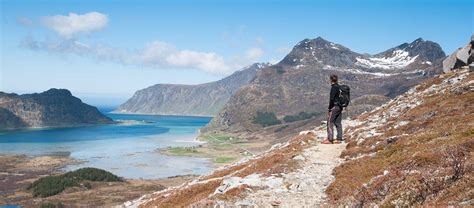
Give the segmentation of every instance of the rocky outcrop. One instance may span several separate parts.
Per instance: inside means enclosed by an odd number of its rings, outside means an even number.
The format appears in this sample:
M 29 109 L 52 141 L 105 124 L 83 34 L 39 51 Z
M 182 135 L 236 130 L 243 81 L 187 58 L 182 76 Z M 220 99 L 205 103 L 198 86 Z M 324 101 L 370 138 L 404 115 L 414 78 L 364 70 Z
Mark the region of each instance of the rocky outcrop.
M 297 44 L 289 54 L 279 63 L 262 69 L 256 74 L 256 78 L 251 82 L 238 90 L 224 107 L 201 132 L 209 132 L 219 131 L 234 132 L 254 132 L 259 130 L 263 127 L 252 121 L 257 112 L 273 112 L 280 119 L 288 115 L 293 115 L 303 112 L 321 112 L 323 118 L 327 109 L 329 87 L 328 78 L 332 73 L 340 76 L 340 82 L 350 86 L 352 99 L 367 95 L 376 95 L 391 98 L 405 92 L 411 87 L 432 76 L 441 73 L 441 63 L 445 56 L 440 46 L 434 42 L 418 39 L 410 43 L 405 43 L 375 55 L 369 55 L 357 53 L 339 44 L 333 43 L 322 38 L 306 39 Z M 356 102 L 347 109 L 353 108 L 357 111 L 369 110 L 378 105 L 368 105 L 360 101 L 361 106 Z
M 252 80 L 259 69 L 269 66 L 270 64 L 256 63 L 232 74 L 224 79 L 217 81 L 203 84 L 195 85 L 158 84 L 138 91 L 128 100 L 114 111 L 120 113 L 143 114 L 178 115 L 207 116 L 214 116 L 237 90 L 242 86 L 247 84 Z
M 18 95 L 13 93 L 8 93 L 0 92 L 0 129 L 11 129 L 37 127 L 63 127 L 112 123 L 113 121 L 99 112 L 97 108 L 84 103 L 79 99 L 73 96 L 68 90 L 62 89 L 50 89 L 50 90 L 40 93 Z
M 448 72 L 454 69 L 456 69 L 460 68 L 464 66 L 469 66 L 472 70 L 474 67 L 473 63 L 474 61 L 474 34 L 473 34 L 469 43 L 464 47 L 458 49 L 447 58 L 443 61 L 443 70 L 444 72 Z

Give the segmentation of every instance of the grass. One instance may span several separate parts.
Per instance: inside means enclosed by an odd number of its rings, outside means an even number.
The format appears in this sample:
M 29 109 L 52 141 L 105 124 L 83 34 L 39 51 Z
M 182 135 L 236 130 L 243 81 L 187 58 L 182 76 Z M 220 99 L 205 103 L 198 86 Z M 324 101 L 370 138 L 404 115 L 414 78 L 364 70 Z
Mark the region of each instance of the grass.
M 219 144 L 228 142 L 233 143 L 237 142 L 239 139 L 236 137 L 231 135 L 223 134 L 207 134 L 199 137 L 199 140 L 208 142 L 213 143 L 217 143 Z
M 298 163 L 292 159 L 295 155 L 300 154 L 304 147 L 308 146 L 310 141 L 315 138 L 311 136 L 305 135 L 303 136 L 297 136 L 290 140 L 290 144 L 261 157 L 237 164 L 232 165 L 224 169 L 217 170 L 210 175 L 200 177 L 197 182 L 189 183 L 179 188 L 159 193 L 153 197 L 154 199 L 143 204 L 144 207 L 187 207 L 191 205 L 198 207 L 208 207 L 213 204 L 198 204 L 201 202 L 206 202 L 205 198 L 209 197 L 221 184 L 224 176 L 232 176 L 245 177 L 254 173 L 268 176 L 275 173 L 285 173 L 293 170 L 298 167 Z M 217 197 L 224 199 L 243 195 L 246 191 L 245 187 L 230 190 L 223 195 Z M 219 156 L 215 158 L 223 163 L 231 160 L 232 156 Z
M 166 149 L 167 153 L 178 156 L 195 155 L 201 153 L 194 147 L 169 147 Z
M 229 163 L 234 161 L 238 158 L 234 157 L 230 157 L 222 156 L 223 157 L 218 157 L 214 158 L 213 162 L 214 161 L 216 163 Z
M 169 147 L 165 149 L 160 150 L 163 154 L 176 156 L 180 156 L 201 157 L 210 158 L 212 162 L 219 165 L 229 163 L 238 159 L 244 156 L 248 156 L 248 154 L 245 150 L 246 143 L 237 137 L 232 135 L 224 134 L 204 134 L 199 136 L 198 140 L 207 142 L 206 144 L 192 147 Z

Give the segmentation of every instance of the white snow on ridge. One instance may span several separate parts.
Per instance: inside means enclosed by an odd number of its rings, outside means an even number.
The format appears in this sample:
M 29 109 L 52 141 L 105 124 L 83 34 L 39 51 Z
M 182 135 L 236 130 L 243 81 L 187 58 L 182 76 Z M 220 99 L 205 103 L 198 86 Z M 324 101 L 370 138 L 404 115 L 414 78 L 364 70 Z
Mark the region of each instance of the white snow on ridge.
M 391 57 L 373 58 L 368 58 L 368 59 L 356 57 L 357 62 L 356 63 L 357 65 L 369 68 L 378 68 L 390 70 L 391 69 L 398 69 L 403 68 L 414 62 L 418 56 L 418 55 L 414 57 L 410 57 L 408 52 L 403 50 L 395 50 L 392 55 Z
M 325 70 L 332 70 L 345 72 L 355 74 L 362 74 L 380 77 L 386 77 L 396 75 L 408 74 L 412 74 L 423 73 L 423 70 L 418 70 L 406 72 L 396 73 L 392 73 L 374 72 L 369 72 L 363 71 L 359 69 L 351 68 L 341 68 L 327 67 L 328 65 L 327 66 L 322 68 Z

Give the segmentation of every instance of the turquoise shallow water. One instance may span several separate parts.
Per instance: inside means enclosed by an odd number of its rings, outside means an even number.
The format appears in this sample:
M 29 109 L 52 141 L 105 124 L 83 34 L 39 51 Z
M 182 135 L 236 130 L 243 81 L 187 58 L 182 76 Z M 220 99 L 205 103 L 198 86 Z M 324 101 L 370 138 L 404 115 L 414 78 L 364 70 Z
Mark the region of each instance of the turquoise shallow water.
M 210 163 L 207 159 L 201 158 L 164 156 L 158 153 L 155 149 L 171 146 L 188 146 L 197 145 L 194 139 L 197 135 L 199 129 L 209 122 L 210 118 L 202 117 L 163 116 L 142 115 L 105 114 L 115 120 L 129 120 L 138 121 L 142 123 L 93 126 L 70 128 L 57 128 L 0 132 L 0 154 L 24 154 L 32 156 L 45 155 L 69 155 L 73 158 L 86 161 L 78 165 L 67 166 L 64 170 L 72 170 L 82 167 L 95 167 L 104 169 L 125 178 L 134 178 L 153 179 L 186 174 L 204 174 L 209 172 L 212 168 Z

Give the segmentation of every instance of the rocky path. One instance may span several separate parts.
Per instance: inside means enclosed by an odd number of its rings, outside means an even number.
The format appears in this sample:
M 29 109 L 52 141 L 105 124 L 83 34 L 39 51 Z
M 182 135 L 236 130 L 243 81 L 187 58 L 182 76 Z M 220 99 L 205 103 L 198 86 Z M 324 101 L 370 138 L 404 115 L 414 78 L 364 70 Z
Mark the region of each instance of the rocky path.
M 313 130 L 300 132 L 300 136 L 285 144 L 274 145 L 271 149 L 251 159 L 242 161 L 219 169 L 207 176 L 203 176 L 196 180 L 179 186 L 144 196 L 138 199 L 124 203 L 122 207 L 161 207 L 173 206 L 206 207 L 313 207 L 328 204 L 325 193 L 326 189 L 334 179 L 333 169 L 344 161 L 340 157 L 341 153 L 345 148 L 347 144 L 334 144 L 326 145 L 319 143 L 326 137 L 326 127 L 322 125 Z M 289 172 L 284 169 L 280 171 L 275 171 L 269 175 L 264 173 L 275 166 L 282 167 L 275 163 L 273 167 L 264 161 L 269 160 L 277 163 L 281 160 L 288 162 L 284 159 L 287 155 L 289 160 L 294 160 L 299 165 L 296 169 L 291 168 Z M 345 129 L 357 125 L 361 122 L 351 120 L 344 120 L 343 125 Z M 273 156 L 281 159 L 272 160 Z M 304 147 L 301 151 L 298 147 Z M 261 170 L 263 166 L 267 168 Z
M 301 155 L 297 155 L 292 159 L 301 161 L 301 168 L 289 173 L 275 176 L 284 180 L 281 186 L 267 188 L 248 193 L 245 198 L 233 203 L 234 206 L 269 207 L 312 207 L 326 204 L 326 196 L 325 191 L 334 178 L 332 174 L 333 169 L 344 161 L 339 157 L 341 153 L 345 148 L 346 144 L 338 144 L 328 145 L 320 144 L 320 141 L 326 136 L 325 127 L 319 127 L 312 131 L 302 132 L 302 134 L 311 133 L 316 135 L 314 140 L 311 141 L 311 146 L 303 151 Z M 356 122 L 347 120 L 342 125 L 346 127 L 356 125 Z M 224 205 L 229 205 L 229 202 L 220 202 Z

